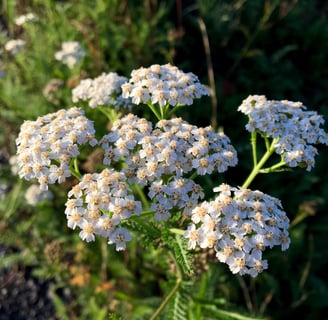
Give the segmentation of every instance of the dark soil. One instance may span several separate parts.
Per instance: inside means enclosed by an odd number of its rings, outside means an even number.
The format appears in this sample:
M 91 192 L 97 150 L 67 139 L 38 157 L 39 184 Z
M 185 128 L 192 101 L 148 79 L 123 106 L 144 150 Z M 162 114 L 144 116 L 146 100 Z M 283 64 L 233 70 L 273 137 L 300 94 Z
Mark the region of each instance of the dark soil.
M 22 267 L 18 265 L 14 265 L 9 268 L 4 268 L 0 269 L 0 320 L 54 320 L 58 319 L 55 315 L 55 309 L 50 296 L 50 292 L 51 283 L 39 280 L 32 275 L 32 268 Z M 12 253 L 13 249 L 0 245 L 0 259 L 6 255 Z

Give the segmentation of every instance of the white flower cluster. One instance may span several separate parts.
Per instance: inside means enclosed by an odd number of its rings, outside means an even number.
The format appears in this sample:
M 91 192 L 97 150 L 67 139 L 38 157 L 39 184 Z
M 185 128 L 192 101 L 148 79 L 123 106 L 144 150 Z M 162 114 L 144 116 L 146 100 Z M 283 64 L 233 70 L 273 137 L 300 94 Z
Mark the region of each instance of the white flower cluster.
M 100 141 L 100 143 L 105 152 L 104 157 L 104 165 L 111 165 L 113 161 L 116 162 L 123 158 L 128 167 L 124 169 L 130 183 L 144 186 L 151 182 L 164 176 L 174 176 L 178 178 L 194 170 L 200 175 L 210 174 L 215 170 L 222 172 L 226 171 L 229 166 L 235 166 L 237 163 L 237 155 L 227 136 L 222 133 L 216 133 L 212 127 L 199 128 L 184 121 L 180 118 L 159 121 L 153 130 L 151 123 L 132 114 L 130 114 L 114 122 L 111 132 L 104 136 Z
M 65 64 L 71 69 L 75 67 L 78 63 L 85 55 L 86 54 L 84 50 L 77 41 L 69 41 L 67 42 L 63 42 L 61 46 L 62 50 L 56 52 L 55 55 L 55 59 Z
M 181 212 L 186 215 L 190 215 L 192 209 L 198 204 L 198 200 L 203 198 L 204 196 L 203 190 L 201 186 L 190 179 L 186 178 L 174 178 L 165 184 L 162 179 L 154 181 L 150 184 L 148 196 L 152 201 L 150 208 L 154 213 L 154 219 L 157 221 L 167 221 L 171 217 L 172 213 Z
M 39 186 L 35 184 L 33 184 L 26 190 L 25 197 L 27 203 L 33 206 L 36 206 L 37 204 L 46 200 L 50 200 L 53 199 L 53 193 L 49 190 L 41 190 Z
M 74 186 L 68 194 L 69 199 L 66 203 L 66 208 L 65 212 L 68 222 L 68 227 L 74 229 L 77 227 L 81 229 L 80 235 L 81 239 L 89 242 L 95 240 L 95 235 L 100 235 L 108 239 L 108 244 L 115 244 L 117 252 L 126 248 L 126 242 L 131 240 L 131 235 L 125 228 L 120 226 L 121 221 L 128 219 L 133 215 L 139 215 L 141 212 L 141 202 L 135 200 L 133 196 L 124 174 L 110 169 L 105 169 L 100 173 L 88 174 L 84 175 L 78 184 Z
M 279 138 L 274 147 L 277 154 L 282 155 L 285 162 L 289 167 L 304 166 L 309 171 L 314 167 L 317 150 L 313 145 L 319 143 L 328 145 L 328 135 L 320 126 L 324 124 L 324 119 L 314 111 L 303 111 L 307 108 L 300 102 L 293 102 L 285 100 L 279 101 L 271 100 L 267 100 L 265 96 L 252 95 L 243 101 L 238 110 L 249 116 L 249 121 L 245 128 L 250 132 L 257 131 L 266 136 L 272 138 Z
M 132 98 L 133 104 L 147 103 L 158 104 L 160 107 L 169 105 L 173 106 L 182 105 L 192 105 L 194 98 L 199 98 L 204 95 L 209 95 L 209 90 L 199 82 L 198 77 L 192 73 L 185 73 L 176 67 L 169 64 L 163 65 L 155 64 L 147 68 L 142 67 L 132 71 L 130 81 L 122 85 L 122 96 L 125 98 Z
M 29 13 L 20 16 L 16 18 L 15 19 L 14 21 L 17 26 L 21 26 L 29 22 L 31 22 L 37 20 L 37 16 L 33 13 Z
M 80 153 L 78 146 L 84 144 L 88 143 L 92 146 L 98 144 L 94 136 L 95 132 L 92 121 L 88 120 L 85 116 L 83 111 L 74 107 L 68 110 L 63 109 L 51 114 L 39 117 L 36 121 L 26 121 L 21 125 L 20 132 L 16 140 L 17 150 L 17 164 L 19 168 L 19 176 L 28 180 L 36 178 L 40 184 L 41 190 L 47 190 L 49 184 L 53 184 L 57 181 L 60 183 L 64 182 L 67 177 L 72 176 L 69 167 L 71 159 L 77 157 Z
M 113 123 L 111 131 L 100 140 L 100 144 L 104 151 L 104 165 L 115 166 L 124 158 L 124 165 L 122 169 L 130 184 L 136 184 L 149 187 L 148 195 L 152 202 L 150 209 L 155 212 L 155 221 L 168 220 L 176 209 L 190 215 L 190 211 L 204 195 L 202 188 L 192 180 L 185 175 L 196 171 L 198 175 L 210 174 L 215 170 L 222 172 L 226 171 L 229 166 L 237 165 L 237 153 L 230 143 L 229 138 L 222 133 L 216 133 L 211 127 L 201 128 L 191 125 L 179 118 L 158 121 L 154 129 L 151 123 L 145 119 L 129 114 Z
M 15 55 L 25 46 L 26 42 L 24 40 L 18 39 L 12 39 L 14 40 L 9 40 L 5 45 L 5 50 L 9 52 L 10 54 Z
M 261 192 L 243 188 L 235 188 L 225 184 L 223 184 L 213 190 L 221 193 L 214 200 L 209 202 L 205 201 L 193 209 L 191 213 L 191 219 L 193 222 L 185 232 L 185 236 L 188 240 L 188 244 L 189 248 L 194 248 L 198 245 L 202 248 L 214 248 L 218 261 L 228 264 L 232 273 L 238 273 L 241 275 L 248 274 L 254 277 L 268 267 L 267 261 L 262 259 L 262 254 L 266 247 L 272 248 L 273 246 L 280 245 L 282 250 L 286 250 L 289 247 L 290 241 L 288 230 L 289 224 L 289 220 L 285 213 L 279 200 Z
M 98 106 L 113 106 L 116 110 L 125 109 L 131 109 L 132 107 L 131 99 L 124 99 L 121 95 L 122 91 L 121 86 L 123 83 L 127 82 L 127 77 L 119 76 L 116 72 L 111 72 L 107 74 L 104 73 L 100 76 L 94 79 L 90 79 L 90 78 L 82 80 L 78 86 L 72 90 L 72 101 L 75 103 L 81 100 L 88 100 L 89 107 L 94 108 Z

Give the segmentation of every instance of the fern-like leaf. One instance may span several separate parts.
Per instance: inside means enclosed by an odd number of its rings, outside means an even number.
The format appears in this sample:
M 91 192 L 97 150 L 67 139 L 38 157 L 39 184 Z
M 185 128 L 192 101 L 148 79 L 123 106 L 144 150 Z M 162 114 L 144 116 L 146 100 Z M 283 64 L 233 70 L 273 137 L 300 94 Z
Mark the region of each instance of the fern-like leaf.
M 188 311 L 191 300 L 191 293 L 193 285 L 194 284 L 190 281 L 183 281 L 180 286 L 178 291 L 175 293 L 174 297 L 169 305 L 168 305 L 165 319 L 184 320 L 188 319 Z
M 187 240 L 178 235 L 177 234 L 175 243 L 173 243 L 173 247 L 176 260 L 183 272 L 188 275 L 192 275 L 194 273 L 192 265 L 192 257 L 193 257 L 187 246 Z

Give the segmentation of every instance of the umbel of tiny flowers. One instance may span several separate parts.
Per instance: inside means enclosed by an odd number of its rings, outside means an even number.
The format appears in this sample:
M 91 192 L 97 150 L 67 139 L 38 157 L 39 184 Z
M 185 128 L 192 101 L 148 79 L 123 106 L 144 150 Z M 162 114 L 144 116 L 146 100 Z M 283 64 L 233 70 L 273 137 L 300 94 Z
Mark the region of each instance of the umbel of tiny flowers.
M 300 102 L 293 102 L 285 100 L 278 101 L 274 100 L 267 100 L 265 96 L 251 95 L 243 101 L 238 110 L 247 115 L 249 119 L 246 128 L 252 135 L 251 142 L 253 150 L 253 157 L 254 169 L 244 186 L 248 185 L 257 173 L 277 171 L 287 167 L 305 167 L 308 172 L 314 167 L 315 161 L 315 157 L 318 153 L 315 145 L 320 143 L 328 146 L 328 135 L 320 126 L 324 124 L 324 119 L 314 111 L 306 111 L 306 107 Z M 257 135 L 261 136 L 265 139 L 266 152 L 260 160 L 258 160 L 257 149 Z M 281 156 L 281 161 L 269 168 L 263 168 L 264 163 L 274 152 Z
M 210 174 L 216 171 L 222 173 L 230 167 L 237 164 L 237 153 L 230 143 L 229 138 L 222 133 L 215 132 L 211 127 L 201 128 L 191 125 L 179 118 L 175 118 L 168 120 L 159 120 L 153 129 L 152 123 L 143 118 L 138 117 L 132 114 L 128 115 L 114 122 L 110 132 L 100 140 L 100 145 L 104 151 L 103 165 L 117 167 L 122 164 L 121 170 L 127 178 L 127 182 L 132 185 L 147 186 L 149 190 L 148 195 L 151 205 L 150 209 L 154 212 L 154 217 L 156 221 L 168 220 L 177 210 L 187 214 L 196 205 L 199 199 L 203 198 L 204 194 L 201 186 L 193 181 L 193 176 Z
M 262 254 L 266 247 L 272 248 L 274 246 L 280 245 L 282 250 L 286 250 L 289 247 L 290 241 L 288 230 L 289 224 L 289 220 L 285 213 L 279 200 L 263 193 L 257 190 L 253 191 L 249 189 L 232 187 L 226 184 L 222 184 L 213 190 L 220 193 L 214 200 L 202 202 L 191 211 L 191 219 L 193 223 L 190 224 L 184 235 L 188 240 L 188 246 L 193 249 L 197 246 L 204 248 L 214 248 L 218 261 L 228 264 L 232 273 L 238 273 L 241 275 L 248 274 L 255 277 L 269 266 L 267 261 L 262 259 Z
M 128 83 L 122 84 L 122 96 L 125 98 L 132 98 L 132 102 L 137 105 L 141 103 L 147 104 L 151 109 L 157 118 L 158 120 L 163 119 L 168 119 L 179 107 L 193 104 L 194 99 L 199 98 L 204 95 L 209 95 L 209 90 L 199 82 L 198 77 L 191 72 L 185 73 L 176 67 L 169 64 L 162 65 L 154 64 L 147 68 L 142 67 L 131 72 L 131 77 Z
M 139 215 L 141 212 L 141 202 L 135 200 L 132 191 L 127 182 L 127 179 L 123 172 L 118 172 L 112 169 L 105 169 L 100 173 L 86 174 L 81 178 L 80 182 L 71 189 L 68 194 L 69 199 L 66 203 L 66 208 L 65 212 L 69 227 L 73 229 L 77 227 L 81 230 L 80 234 L 81 239 L 87 242 L 94 241 L 96 235 L 100 235 L 108 239 L 108 244 L 115 244 L 117 252 L 126 248 L 126 242 L 131 240 L 131 235 L 124 227 L 120 226 L 121 221 L 128 219 L 133 215 Z
M 36 178 L 38 181 L 42 190 L 48 190 L 48 184 L 62 183 L 76 171 L 71 167 L 75 164 L 74 160 L 80 155 L 79 146 L 89 143 L 92 146 L 96 145 L 95 132 L 92 121 L 88 120 L 85 116 L 83 110 L 74 107 L 67 110 L 62 109 L 54 113 L 39 117 L 36 121 L 25 121 L 21 126 L 19 134 L 16 140 L 17 150 L 17 164 L 19 169 L 18 173 L 20 177 L 29 180 Z
M 56 52 L 55 55 L 55 59 L 62 62 L 62 63 L 66 65 L 71 69 L 73 69 L 78 63 L 86 54 L 85 51 L 80 45 L 77 41 L 66 41 L 68 42 L 63 42 L 61 46 L 61 50 Z
M 112 122 L 119 118 L 125 111 L 130 111 L 132 107 L 132 103 L 130 98 L 122 98 L 122 92 L 121 85 L 127 82 L 128 78 L 119 75 L 113 71 L 108 73 L 104 73 L 94 79 L 88 78 L 81 81 L 79 85 L 72 90 L 72 100 L 75 104 L 79 101 L 88 101 L 88 106 L 91 108 L 99 108 Z
M 199 175 L 211 174 L 215 170 L 221 173 L 227 170 L 231 166 L 237 165 L 237 156 L 236 151 L 230 143 L 230 139 L 223 133 L 217 133 L 211 127 L 201 128 L 190 124 L 180 118 L 175 118 L 168 120 L 161 120 L 157 122 L 154 129 L 152 123 L 143 118 L 140 118 L 132 114 L 128 115 L 114 122 L 111 131 L 100 140 L 100 144 L 104 151 L 104 158 L 103 163 L 109 166 L 118 162 L 123 158 L 127 167 L 123 169 L 129 178 L 129 182 L 145 185 L 164 176 L 172 177 L 170 176 L 180 177 L 190 174 L 194 171 Z

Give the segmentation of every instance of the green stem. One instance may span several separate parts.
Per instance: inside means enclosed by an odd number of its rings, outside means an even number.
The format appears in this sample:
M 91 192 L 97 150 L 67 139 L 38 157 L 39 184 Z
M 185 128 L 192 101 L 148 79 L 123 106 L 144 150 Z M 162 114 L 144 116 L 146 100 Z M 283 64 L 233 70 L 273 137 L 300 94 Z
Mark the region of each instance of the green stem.
M 180 287 L 180 286 L 182 283 L 181 270 L 180 272 L 179 266 L 176 262 L 175 258 L 172 252 L 170 250 L 169 253 L 172 258 L 175 262 L 177 269 L 177 277 L 175 285 L 166 297 L 158 308 L 155 312 L 150 319 L 151 320 L 155 320 L 161 313 L 167 305 L 168 304 L 170 300 L 178 290 Z
M 175 286 L 173 288 L 164 300 L 156 311 L 152 316 L 150 319 L 151 320 L 155 320 L 161 313 L 169 302 L 170 300 L 173 296 L 178 290 L 182 282 L 182 280 L 181 278 L 177 278 Z
M 168 112 L 167 116 L 168 118 L 178 109 L 184 106 L 185 105 L 178 104 L 180 105 L 176 105 L 176 106 L 172 108 L 170 112 Z
M 163 119 L 162 115 L 159 114 L 158 111 L 154 105 L 150 102 L 147 103 L 148 106 L 154 114 L 158 120 L 162 120 Z
M 77 179 L 81 179 L 82 175 L 79 170 L 78 164 L 78 160 L 79 159 L 75 158 L 71 161 L 70 166 L 70 170 L 73 176 L 77 178 Z
M 186 231 L 179 229 L 175 228 L 171 228 L 168 230 L 172 233 L 179 235 L 184 235 L 184 232 Z
M 262 157 L 260 161 L 256 164 L 248 177 L 243 184 L 242 187 L 247 188 L 255 178 L 260 172 L 260 171 L 266 162 L 268 160 L 275 150 L 274 145 L 276 143 L 276 139 L 275 138 L 272 142 L 270 147 L 269 148 Z
M 101 106 L 97 108 L 108 118 L 108 120 L 112 123 L 114 122 L 122 116 L 122 114 L 121 112 L 117 112 L 113 107 L 107 106 Z
M 257 164 L 257 150 L 256 146 L 257 140 L 257 132 L 255 131 L 254 130 L 251 134 L 251 143 L 252 149 L 253 163 L 254 168 Z
M 278 171 L 276 170 L 286 165 L 286 162 L 284 161 L 280 161 L 280 162 L 268 168 L 264 168 L 260 170 L 260 173 L 268 173 Z
M 140 186 L 136 184 L 132 186 L 133 190 L 134 188 L 135 190 L 139 196 L 143 205 L 146 210 L 149 210 L 149 203 L 145 194 L 143 190 Z
M 269 150 L 271 146 L 270 143 L 269 139 L 267 138 L 269 137 L 264 137 L 266 149 Z
M 190 180 L 194 180 L 198 175 L 197 171 L 194 172 L 194 174 L 193 172 L 189 178 Z

